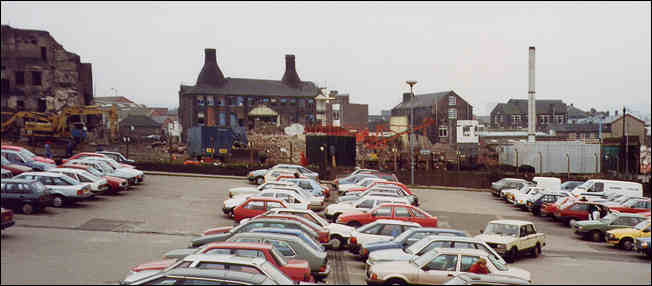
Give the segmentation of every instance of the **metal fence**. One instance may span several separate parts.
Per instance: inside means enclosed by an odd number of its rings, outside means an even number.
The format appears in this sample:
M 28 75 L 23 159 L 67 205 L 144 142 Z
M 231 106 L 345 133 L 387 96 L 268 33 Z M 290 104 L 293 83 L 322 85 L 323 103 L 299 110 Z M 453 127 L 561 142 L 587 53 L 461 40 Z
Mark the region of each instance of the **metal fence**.
M 599 173 L 601 169 L 601 149 L 599 144 L 588 144 L 581 142 L 555 141 L 544 141 L 535 143 L 515 142 L 510 145 L 501 146 L 499 153 L 499 160 L 500 164 L 518 167 L 525 165 L 533 167 L 536 173 L 563 173 L 586 174 Z

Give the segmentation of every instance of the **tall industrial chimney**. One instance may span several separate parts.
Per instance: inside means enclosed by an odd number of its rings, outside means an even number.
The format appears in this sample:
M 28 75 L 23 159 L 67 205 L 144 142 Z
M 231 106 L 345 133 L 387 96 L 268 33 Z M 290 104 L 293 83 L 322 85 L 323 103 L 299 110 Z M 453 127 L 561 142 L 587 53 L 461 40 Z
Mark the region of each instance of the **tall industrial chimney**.
M 529 49 L 529 65 L 528 88 L 528 143 L 536 143 L 536 107 L 535 84 L 535 47 L 531 46 Z

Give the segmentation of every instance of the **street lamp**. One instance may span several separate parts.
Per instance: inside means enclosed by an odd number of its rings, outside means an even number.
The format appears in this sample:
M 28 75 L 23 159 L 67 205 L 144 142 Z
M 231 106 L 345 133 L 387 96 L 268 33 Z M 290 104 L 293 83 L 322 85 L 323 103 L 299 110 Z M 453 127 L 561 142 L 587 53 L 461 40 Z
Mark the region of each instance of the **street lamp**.
M 542 154 L 543 153 L 539 152 L 538 153 L 540 157 L 540 168 L 539 173 L 542 174 L 543 174 L 542 161 L 543 159 Z
M 598 157 L 597 153 L 592 154 L 594 155 L 595 159 L 595 166 L 596 174 L 598 174 L 599 173 L 598 168 Z
M 414 106 L 415 102 L 413 101 L 415 96 L 413 90 L 413 86 L 418 82 L 416 81 L 406 81 L 406 82 L 410 87 L 411 94 L 410 107 L 410 128 L 408 133 L 409 137 L 408 136 L 410 147 L 410 153 L 409 153 L 411 164 L 411 184 L 414 185 L 414 163 L 413 152 L 414 154 L 413 147 L 413 138 L 412 138 L 414 119 Z
M 564 154 L 566 155 L 568 164 L 567 171 L 567 179 L 570 179 L 570 157 L 568 153 Z
M 395 147 L 391 149 L 393 150 L 392 151 L 394 155 L 394 171 L 396 174 L 397 170 L 397 148 Z
M 516 149 L 514 149 L 515 153 L 515 159 L 516 167 L 516 171 L 517 175 L 519 173 L 518 162 L 518 150 Z

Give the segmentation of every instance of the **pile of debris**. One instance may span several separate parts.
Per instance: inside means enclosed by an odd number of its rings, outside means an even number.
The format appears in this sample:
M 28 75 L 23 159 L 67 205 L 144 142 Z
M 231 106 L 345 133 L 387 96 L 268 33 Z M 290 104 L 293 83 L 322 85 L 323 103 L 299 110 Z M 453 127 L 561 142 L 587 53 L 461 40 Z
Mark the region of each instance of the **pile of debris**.
M 291 136 L 283 134 L 284 135 L 277 135 L 261 134 L 256 132 L 252 132 L 247 135 L 249 142 L 253 142 L 253 148 L 258 151 L 266 154 L 267 158 L 266 163 L 273 164 L 285 162 L 296 164 L 300 163 L 301 153 L 306 151 L 305 135 L 297 135 Z

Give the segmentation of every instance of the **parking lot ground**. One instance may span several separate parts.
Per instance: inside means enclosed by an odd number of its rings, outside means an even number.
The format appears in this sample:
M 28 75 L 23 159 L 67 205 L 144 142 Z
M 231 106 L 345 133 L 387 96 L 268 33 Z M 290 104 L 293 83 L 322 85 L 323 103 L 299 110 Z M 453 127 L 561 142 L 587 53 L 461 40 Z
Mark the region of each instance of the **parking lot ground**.
M 221 215 L 221 207 L 229 187 L 252 186 L 241 180 L 156 176 L 147 176 L 145 184 L 116 196 L 103 196 L 65 208 L 48 208 L 45 213 L 27 216 L 18 213 L 15 218 L 17 225 L 2 232 L 1 256 L 2 266 L 1 284 L 113 284 L 124 278 L 130 267 L 160 258 L 168 250 L 187 247 L 192 237 L 211 227 L 232 225 L 233 221 Z M 588 242 L 576 238 L 568 227 L 514 208 L 487 193 L 441 190 L 413 190 L 420 197 L 421 207 L 439 218 L 439 226 L 464 230 L 475 236 L 490 220 L 507 218 L 533 221 L 538 231 L 546 234 L 547 245 L 539 258 L 523 258 L 510 265 L 531 271 L 534 284 L 650 284 L 650 260 L 638 254 L 608 247 L 605 243 Z M 333 270 L 327 280 L 327 284 L 364 284 L 364 266 L 347 251 L 329 251 L 329 261 Z

